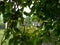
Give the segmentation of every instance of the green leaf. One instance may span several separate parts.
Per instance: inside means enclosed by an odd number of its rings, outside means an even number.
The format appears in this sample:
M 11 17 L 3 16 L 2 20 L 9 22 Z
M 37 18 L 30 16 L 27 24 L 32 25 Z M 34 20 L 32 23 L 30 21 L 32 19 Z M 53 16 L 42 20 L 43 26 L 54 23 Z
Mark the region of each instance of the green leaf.
M 9 43 L 7 44 L 12 45 L 13 45 L 13 43 L 14 39 L 12 38 L 10 40 L 9 38 Z

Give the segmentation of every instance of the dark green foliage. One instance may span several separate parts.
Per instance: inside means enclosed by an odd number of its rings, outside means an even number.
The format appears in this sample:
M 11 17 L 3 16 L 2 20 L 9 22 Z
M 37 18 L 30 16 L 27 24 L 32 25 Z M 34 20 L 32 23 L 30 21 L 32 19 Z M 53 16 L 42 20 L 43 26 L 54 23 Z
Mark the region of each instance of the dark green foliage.
M 44 43 L 44 41 L 47 42 L 56 42 L 54 41 L 59 42 L 60 40 L 60 0 L 11 0 L 13 1 L 9 0 L 10 1 L 7 0 L 3 0 L 5 1 L 0 1 L 0 14 L 4 14 L 3 15 L 4 24 L 6 22 L 8 22 L 8 27 L 6 31 L 5 29 L 5 33 L 4 36 L 5 34 L 5 39 L 3 40 L 5 40 L 9 39 L 9 44 L 7 45 L 19 45 L 17 44 L 22 45 L 41 45 L 43 41 Z M 24 23 L 24 19 L 23 14 L 26 14 L 24 15 L 31 17 L 29 16 L 33 15 L 31 19 L 33 20 L 37 20 L 38 23 L 40 20 L 41 19 L 43 21 L 40 27 L 39 29 L 38 27 L 38 31 L 35 31 L 31 34 L 27 33 L 29 32 L 25 32 L 24 33 L 25 29 L 24 27 L 24 31 L 20 31 L 23 29 L 18 29 L 17 26 L 17 24 L 19 20 L 18 20 L 20 17 L 20 21 L 21 25 L 20 26 Z M 24 9 L 27 5 L 29 7 L 31 11 L 31 12 L 28 13 L 24 11 Z M 12 35 L 14 36 L 12 38 L 8 38 Z M 30 7 L 31 5 L 32 3 L 33 5 L 34 6 Z M 38 32 L 38 35 L 36 35 L 36 32 Z M 20 5 L 21 8 L 19 8 Z M 25 25 L 22 26 L 25 27 Z M 34 28 L 33 30 L 35 30 Z M 54 40 L 53 38 L 54 36 Z

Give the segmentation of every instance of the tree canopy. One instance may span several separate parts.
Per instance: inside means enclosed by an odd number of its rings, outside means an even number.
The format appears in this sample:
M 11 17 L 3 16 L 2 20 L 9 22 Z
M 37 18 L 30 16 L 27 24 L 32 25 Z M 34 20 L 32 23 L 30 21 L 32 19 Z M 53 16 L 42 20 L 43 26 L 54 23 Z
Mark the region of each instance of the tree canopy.
M 4 1 L 0 1 L 0 14 L 3 14 L 3 17 L 4 23 L 8 22 L 8 27 L 5 31 L 4 35 L 5 35 L 3 40 L 2 41 L 2 45 L 9 37 L 9 42 L 8 40 L 9 44 L 7 45 L 13 45 L 11 44 L 15 45 L 19 45 L 17 44 L 22 45 L 42 45 L 40 44 L 44 41 L 47 42 L 51 42 L 55 43 L 60 42 L 60 0 L 2 0 Z M 24 23 L 24 19 L 23 14 L 27 16 L 31 17 L 31 15 L 33 15 L 32 18 L 33 20 L 36 19 L 38 23 L 40 20 L 41 25 L 38 29 L 38 30 L 39 31 L 35 31 L 31 34 L 28 33 L 24 31 L 23 32 L 19 31 L 22 29 L 19 30 L 17 27 L 17 24 L 19 20 L 20 24 L 23 24 Z M 27 7 L 32 11 L 28 12 L 24 11 L 24 8 Z M 33 35 L 37 33 L 35 32 L 38 32 L 38 35 Z M 24 24 L 23 27 L 25 27 Z M 23 30 L 25 30 L 24 28 Z M 32 30 L 34 30 L 33 28 Z M 10 37 L 11 35 L 11 39 Z

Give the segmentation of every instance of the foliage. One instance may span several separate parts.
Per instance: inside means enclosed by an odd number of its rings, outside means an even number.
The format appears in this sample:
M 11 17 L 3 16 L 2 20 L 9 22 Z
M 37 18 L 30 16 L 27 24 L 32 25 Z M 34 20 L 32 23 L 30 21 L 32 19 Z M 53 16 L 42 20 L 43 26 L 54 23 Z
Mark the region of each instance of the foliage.
M 0 1 L 0 14 L 3 14 L 3 17 L 4 23 L 8 22 L 8 27 L 5 31 L 4 35 L 5 35 L 4 39 L 2 41 L 2 45 L 3 45 L 6 40 L 9 40 L 9 44 L 7 45 L 13 45 L 11 44 L 16 45 L 41 45 L 42 42 L 51 42 L 56 43 L 60 41 L 60 0 L 2 0 L 4 1 Z M 34 29 L 31 29 L 35 31 L 34 32 L 30 34 L 29 33 L 25 31 L 25 25 L 23 25 L 24 21 L 23 13 L 24 14 L 26 14 L 24 15 L 31 17 L 29 16 L 34 15 L 35 16 L 37 21 L 40 22 L 38 21 L 42 20 L 42 24 L 41 25 L 38 29 L 37 31 L 32 27 Z M 21 30 L 23 29 L 18 29 L 17 26 L 18 21 L 20 21 L 20 27 L 22 24 L 23 27 L 21 28 L 24 28 L 22 32 Z M 31 11 L 28 13 L 25 11 L 24 10 L 25 6 L 26 8 L 28 6 Z M 36 35 L 36 32 L 38 32 L 38 35 Z M 31 8 L 32 3 L 33 5 Z M 21 18 L 20 19 L 20 20 L 17 19 Z M 34 21 L 34 16 L 33 19 Z

